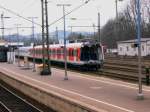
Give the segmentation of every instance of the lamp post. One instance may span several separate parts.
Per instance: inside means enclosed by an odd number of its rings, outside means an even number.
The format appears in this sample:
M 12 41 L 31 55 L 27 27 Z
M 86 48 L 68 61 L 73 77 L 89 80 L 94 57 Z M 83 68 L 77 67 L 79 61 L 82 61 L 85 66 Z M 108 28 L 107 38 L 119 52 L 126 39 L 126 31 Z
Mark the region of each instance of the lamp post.
M 12 58 L 12 52 L 11 41 L 10 36 L 11 38 L 11 30 L 13 29 L 9 29 L 9 39 L 8 43 L 9 51 L 9 55 L 8 64 L 12 64 L 13 63 Z
M 27 17 L 31 19 L 32 19 L 32 33 L 33 45 L 33 72 L 36 72 L 35 65 L 35 43 L 34 30 L 35 26 L 34 25 L 34 19 L 37 19 L 37 17 Z
M 17 49 L 18 53 L 18 58 L 17 63 L 18 61 L 18 67 L 22 66 L 20 64 L 20 57 L 19 44 L 20 41 L 19 36 L 19 27 L 18 26 L 22 25 L 20 24 L 15 24 L 17 29 L 17 45 L 18 51 Z
M 63 13 L 64 27 L 64 57 L 65 71 L 65 75 L 64 80 L 68 80 L 67 69 L 67 56 L 66 43 L 66 27 L 65 29 L 66 25 L 65 20 L 65 14 L 66 16 L 65 11 L 65 6 L 70 6 L 70 4 L 57 4 L 57 6 L 62 6 L 63 8 Z
M 141 20 L 140 5 L 140 0 L 136 0 L 136 9 L 137 7 L 136 11 L 137 19 L 136 18 L 137 28 L 137 32 L 138 46 L 138 74 L 139 84 L 138 82 L 139 89 L 138 93 L 137 98 L 141 100 L 144 99 L 144 96 L 142 92 L 142 73 L 141 68 L 142 70 L 141 61 Z

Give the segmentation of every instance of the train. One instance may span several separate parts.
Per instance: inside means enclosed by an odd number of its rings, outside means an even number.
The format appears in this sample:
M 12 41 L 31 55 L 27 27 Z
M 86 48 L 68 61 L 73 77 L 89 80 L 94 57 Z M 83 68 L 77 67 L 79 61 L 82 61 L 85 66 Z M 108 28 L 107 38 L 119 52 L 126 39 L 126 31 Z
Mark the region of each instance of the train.
M 103 46 L 99 43 L 83 42 L 80 42 L 76 43 L 70 43 L 66 44 L 66 49 L 67 61 L 67 65 L 69 66 L 81 68 L 90 69 L 94 69 L 98 70 L 102 65 L 104 60 Z M 43 55 L 43 50 L 44 52 L 44 56 L 46 60 L 48 59 L 47 52 L 47 48 L 45 44 L 44 50 L 42 46 L 43 45 L 38 45 L 34 47 L 31 46 L 27 47 L 19 47 L 18 51 L 16 51 L 16 56 L 24 57 L 28 57 L 29 59 L 33 59 L 33 58 L 37 61 L 41 61 L 42 63 Z M 51 44 L 53 45 L 49 45 L 49 55 L 50 61 L 53 65 L 54 64 L 64 65 L 64 44 Z

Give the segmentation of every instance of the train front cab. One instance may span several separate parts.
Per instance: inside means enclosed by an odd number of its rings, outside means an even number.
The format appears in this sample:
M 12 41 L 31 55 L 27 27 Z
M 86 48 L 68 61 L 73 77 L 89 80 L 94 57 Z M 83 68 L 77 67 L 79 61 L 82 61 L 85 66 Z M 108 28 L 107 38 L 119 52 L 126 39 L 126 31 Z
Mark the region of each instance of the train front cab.
M 83 63 L 82 67 L 83 67 L 89 70 L 92 69 L 94 69 L 98 70 L 102 65 L 103 58 L 102 55 L 102 50 L 100 45 L 98 44 L 94 44 L 92 45 L 86 45 L 82 47 L 81 48 L 81 55 L 80 59 Z

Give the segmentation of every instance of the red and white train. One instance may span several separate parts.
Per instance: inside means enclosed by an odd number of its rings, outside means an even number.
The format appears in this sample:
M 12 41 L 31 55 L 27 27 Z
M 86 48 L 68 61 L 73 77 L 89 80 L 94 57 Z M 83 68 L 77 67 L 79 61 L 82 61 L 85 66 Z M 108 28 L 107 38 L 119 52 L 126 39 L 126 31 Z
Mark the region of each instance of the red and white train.
M 92 68 L 96 69 L 100 68 L 103 63 L 104 57 L 103 48 L 99 43 L 81 42 L 79 43 L 70 43 L 66 45 L 67 53 L 67 64 L 70 66 L 74 66 L 88 68 Z M 33 47 L 20 47 L 19 50 L 19 55 L 24 57 L 24 56 L 28 57 L 32 59 L 33 57 L 37 60 L 42 60 L 43 55 L 42 52 L 44 50 L 45 58 L 47 59 L 46 47 L 45 45 L 45 49 L 43 49 L 42 50 L 42 45 L 38 45 L 40 46 L 35 46 L 33 50 Z M 50 59 L 51 63 L 63 64 L 64 62 L 64 45 L 62 44 L 53 44 L 55 45 L 50 45 L 49 48 Z M 18 54 L 17 52 L 16 55 Z

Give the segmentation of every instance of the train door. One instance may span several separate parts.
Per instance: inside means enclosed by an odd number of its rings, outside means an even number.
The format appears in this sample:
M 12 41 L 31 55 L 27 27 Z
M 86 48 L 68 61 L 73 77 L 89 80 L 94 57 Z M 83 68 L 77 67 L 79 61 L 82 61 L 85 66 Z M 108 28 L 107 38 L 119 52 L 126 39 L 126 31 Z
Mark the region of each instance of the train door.
M 76 61 L 80 61 L 80 48 L 77 48 L 76 59 Z

